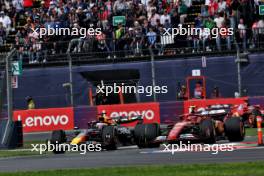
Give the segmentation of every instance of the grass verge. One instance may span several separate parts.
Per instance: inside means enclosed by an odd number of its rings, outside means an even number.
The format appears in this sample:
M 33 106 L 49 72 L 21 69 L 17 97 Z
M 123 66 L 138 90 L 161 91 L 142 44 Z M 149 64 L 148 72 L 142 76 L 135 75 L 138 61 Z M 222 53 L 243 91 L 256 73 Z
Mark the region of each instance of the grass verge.
M 0 176 L 20 176 L 24 175 L 31 176 L 56 176 L 60 175 L 67 176 L 92 176 L 96 175 L 105 176 L 135 176 L 133 175 L 140 176 L 191 176 L 242 176 L 264 176 L 264 171 L 263 167 L 264 165 L 264 161 L 262 162 L 255 162 L 237 163 L 215 164 L 203 164 L 181 165 L 177 165 L 155 166 L 149 166 L 127 167 L 104 168 L 92 169 L 74 169 L 60 170 L 48 171 L 28 172 L 6 173 L 0 173 Z
M 21 156 L 26 156 L 39 155 L 39 152 L 33 152 L 30 150 L 0 150 L 0 158 L 12 157 Z
M 246 128 L 246 136 L 257 136 L 257 128 Z M 264 133 L 264 128 L 262 128 L 262 132 Z

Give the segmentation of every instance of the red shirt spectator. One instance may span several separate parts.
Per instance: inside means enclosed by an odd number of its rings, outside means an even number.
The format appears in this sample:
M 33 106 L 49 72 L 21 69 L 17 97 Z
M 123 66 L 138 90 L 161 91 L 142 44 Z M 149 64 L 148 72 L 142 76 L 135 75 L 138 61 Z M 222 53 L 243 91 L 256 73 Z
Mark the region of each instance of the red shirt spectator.
M 34 6 L 33 5 L 33 0 L 24 0 L 24 7 L 26 8 Z
M 203 88 L 201 83 L 199 82 L 197 82 L 194 90 L 194 98 L 199 99 L 205 98 L 204 97 Z
M 218 2 L 214 0 L 211 0 L 208 8 L 209 14 L 211 16 L 212 16 L 216 13 L 218 12 Z

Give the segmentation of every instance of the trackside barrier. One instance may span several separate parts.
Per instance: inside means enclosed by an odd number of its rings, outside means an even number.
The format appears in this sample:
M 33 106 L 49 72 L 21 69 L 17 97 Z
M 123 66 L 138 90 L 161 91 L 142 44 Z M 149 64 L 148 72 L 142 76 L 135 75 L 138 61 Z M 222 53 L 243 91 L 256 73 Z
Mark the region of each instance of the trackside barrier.
M 258 116 L 257 117 L 257 124 L 258 138 L 258 145 L 262 146 L 263 144 L 263 139 L 262 126 L 261 128 L 262 124 L 262 117 Z
M 214 104 L 232 104 L 237 105 L 245 102 L 249 97 L 244 97 L 240 98 L 226 98 L 199 100 L 178 101 L 160 102 L 131 103 L 127 104 L 103 105 L 96 106 L 90 100 L 90 106 L 79 106 L 72 108 L 67 107 L 63 108 L 50 108 L 46 109 L 24 110 L 18 110 L 14 111 L 14 120 L 22 119 L 23 128 L 24 132 L 32 132 L 51 131 L 56 129 L 60 129 L 69 130 L 74 128 L 74 126 L 81 128 L 87 128 L 87 122 L 94 120 L 96 120 L 98 114 L 99 114 L 103 111 L 107 112 L 108 116 L 113 117 L 131 115 L 129 116 L 138 115 L 142 115 L 145 120 L 145 123 L 169 123 L 174 122 L 179 120 L 179 114 L 188 113 L 189 106 L 204 107 Z M 262 97 L 253 97 L 249 98 L 249 103 L 252 105 L 257 105 L 259 104 L 264 107 L 264 96 Z M 92 101 L 92 92 L 93 91 L 89 90 L 89 97 Z M 0 138 L 1 136 L 1 123 L 0 125 Z M 5 114 L 2 116 L 6 116 Z
M 8 119 L 4 119 L 0 120 L 0 149 L 14 149 L 18 147 L 22 147 L 23 145 L 23 135 L 22 122 L 20 121 L 13 122 L 13 121 L 8 122 Z M 9 128 L 10 132 L 5 131 Z

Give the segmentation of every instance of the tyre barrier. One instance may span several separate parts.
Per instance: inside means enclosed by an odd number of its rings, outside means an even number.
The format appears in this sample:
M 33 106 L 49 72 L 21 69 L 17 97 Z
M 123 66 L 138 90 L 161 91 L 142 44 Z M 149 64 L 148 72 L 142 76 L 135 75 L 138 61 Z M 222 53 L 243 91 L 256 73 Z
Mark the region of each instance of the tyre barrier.
M 12 149 L 20 147 L 24 146 L 23 145 L 23 133 L 22 122 L 20 121 L 15 121 L 17 122 L 10 121 L 8 124 L 8 119 L 4 119 L 0 120 L 0 148 L 5 148 Z

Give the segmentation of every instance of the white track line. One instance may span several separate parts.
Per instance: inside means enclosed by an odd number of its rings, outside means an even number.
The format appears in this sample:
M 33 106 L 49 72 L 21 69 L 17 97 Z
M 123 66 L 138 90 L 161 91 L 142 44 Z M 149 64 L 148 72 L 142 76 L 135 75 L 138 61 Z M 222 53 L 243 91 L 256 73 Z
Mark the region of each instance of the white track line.
M 170 153 L 175 152 L 173 153 L 189 152 L 215 152 L 213 151 L 195 151 L 179 150 L 169 151 L 159 150 L 156 150 L 152 151 L 142 151 L 139 153 L 144 154 L 151 154 L 166 153 Z M 256 147 L 251 147 L 245 148 L 247 147 L 243 148 L 245 147 L 239 148 L 234 148 L 234 150 L 233 151 L 241 150 L 253 150 L 260 149 L 264 149 L 264 146 L 254 146 Z M 232 152 L 232 151 L 219 151 L 220 152 Z

